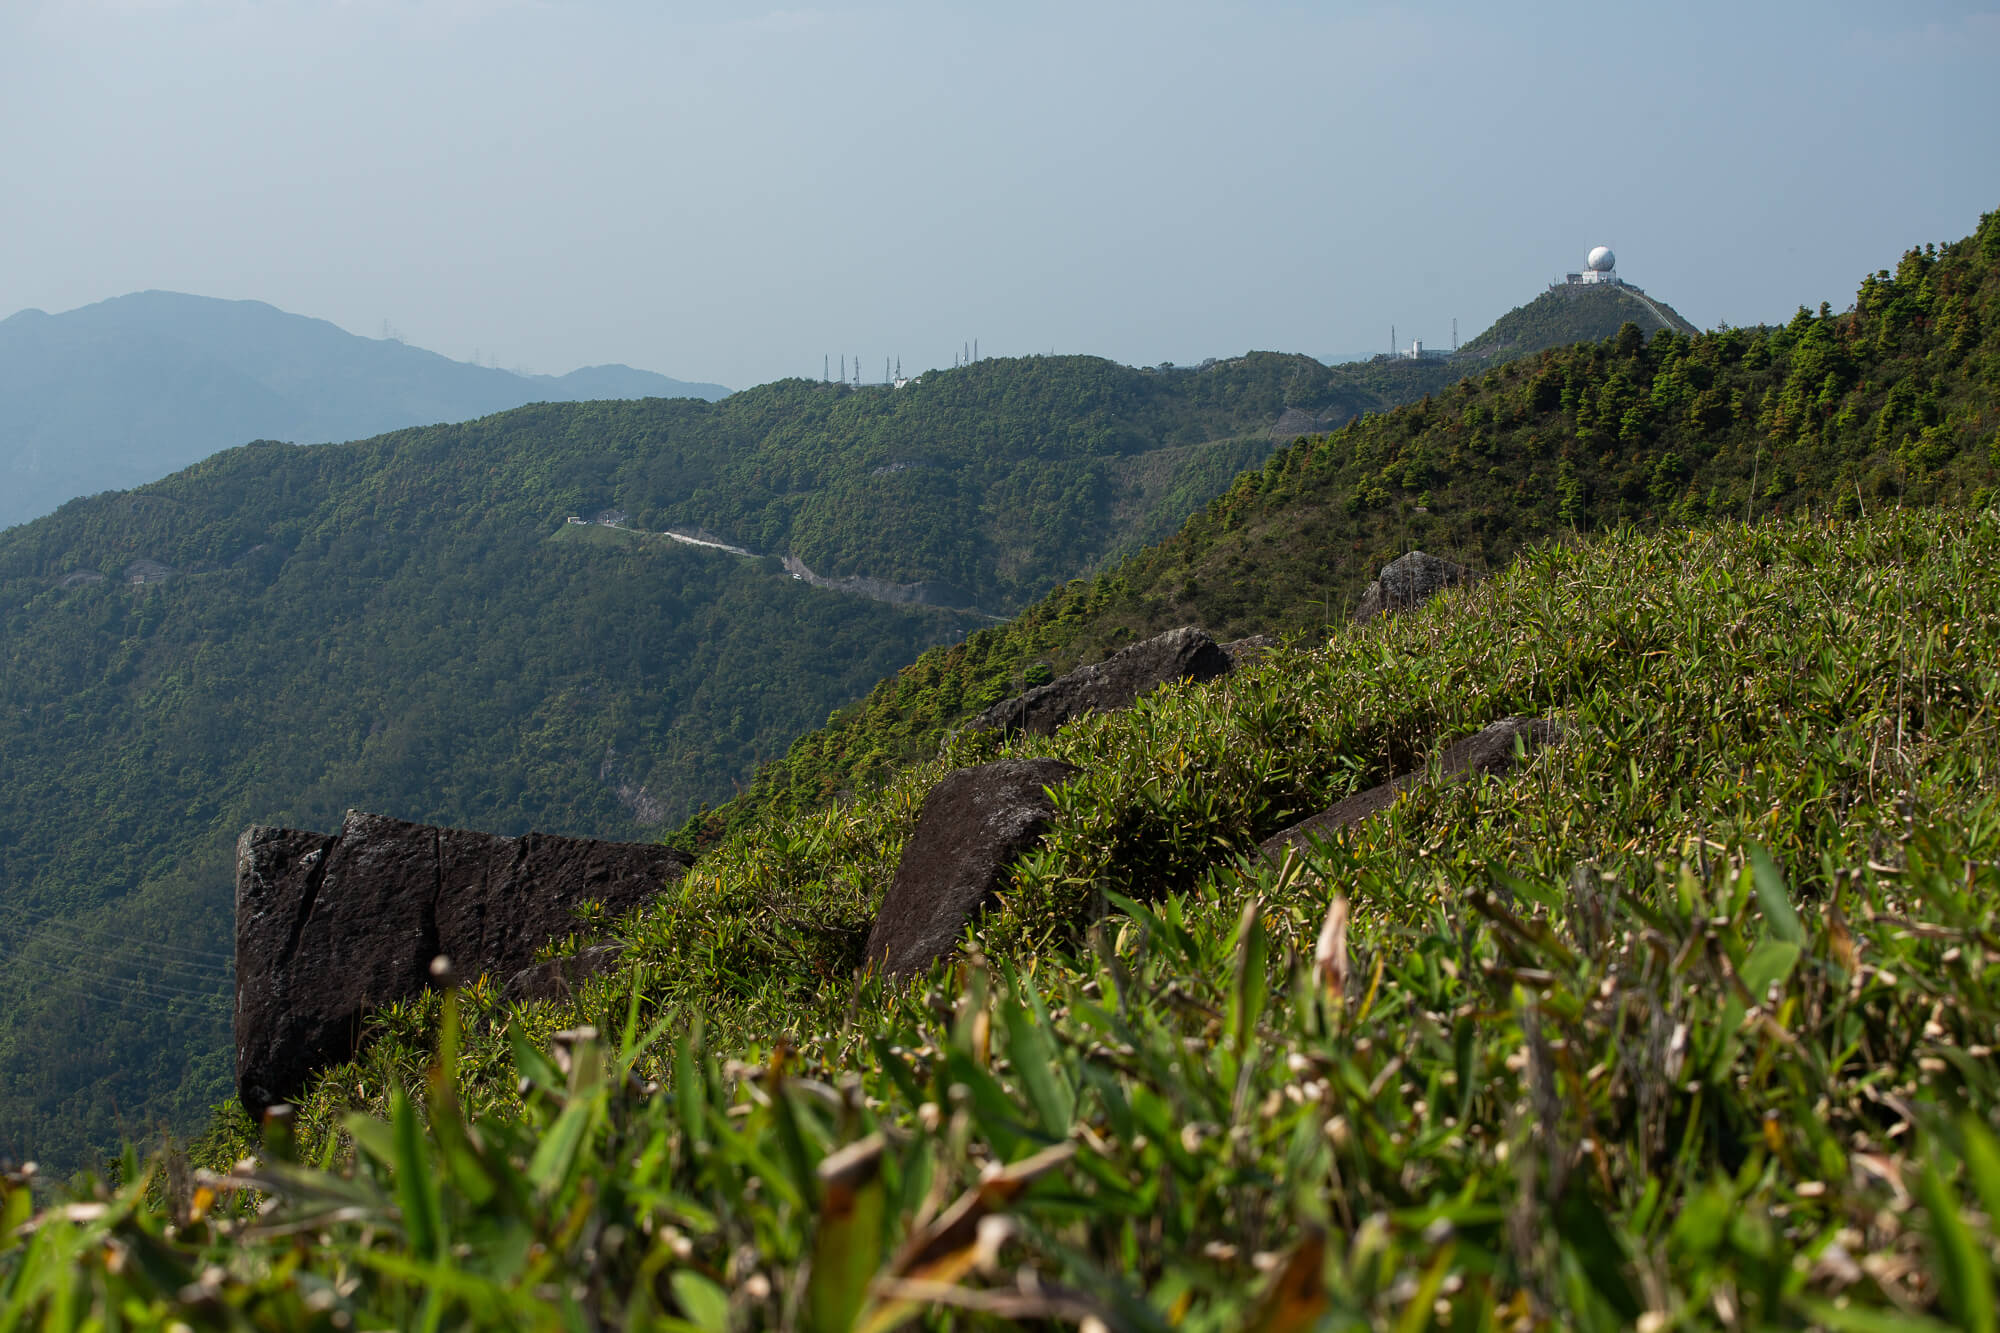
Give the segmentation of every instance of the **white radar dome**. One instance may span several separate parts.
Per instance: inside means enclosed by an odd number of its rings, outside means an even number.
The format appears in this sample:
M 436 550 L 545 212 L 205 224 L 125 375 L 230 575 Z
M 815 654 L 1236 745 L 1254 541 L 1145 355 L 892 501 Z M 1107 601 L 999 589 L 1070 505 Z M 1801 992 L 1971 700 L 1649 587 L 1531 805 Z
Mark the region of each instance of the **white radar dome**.
M 1589 270 L 1597 272 L 1609 272 L 1615 267 L 1615 255 L 1609 247 L 1597 246 L 1590 251 L 1586 261 L 1586 266 Z

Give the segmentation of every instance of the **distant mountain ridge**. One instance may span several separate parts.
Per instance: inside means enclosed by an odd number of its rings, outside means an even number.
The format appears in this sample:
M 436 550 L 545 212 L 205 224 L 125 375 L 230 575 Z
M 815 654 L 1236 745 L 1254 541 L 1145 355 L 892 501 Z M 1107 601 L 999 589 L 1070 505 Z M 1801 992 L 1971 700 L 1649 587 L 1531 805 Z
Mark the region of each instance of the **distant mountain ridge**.
M 533 402 L 652 397 L 718 399 L 730 391 L 719 385 L 683 381 L 621 365 L 589 366 L 561 376 L 529 375 L 462 362 L 393 340 L 362 338 L 324 320 L 288 313 L 267 304 L 147 290 L 57 314 L 23 309 L 0 324 L 0 528 L 21 523 L 78 496 L 144 484 L 225 448 L 262 438 L 305 443 L 365 438 L 391 429 L 476 418 Z

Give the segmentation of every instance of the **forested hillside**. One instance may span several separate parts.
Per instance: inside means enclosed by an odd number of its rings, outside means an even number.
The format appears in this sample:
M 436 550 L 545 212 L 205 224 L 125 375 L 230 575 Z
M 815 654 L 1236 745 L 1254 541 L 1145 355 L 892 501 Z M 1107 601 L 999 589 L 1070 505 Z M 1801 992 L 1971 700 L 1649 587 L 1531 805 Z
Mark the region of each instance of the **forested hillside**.
M 1256 355 L 1198 370 L 1137 371 L 1086 358 L 985 361 L 896 392 L 788 381 L 711 403 L 686 400 L 532 406 L 466 425 L 410 430 L 351 445 L 239 447 L 138 492 L 87 499 L 0 536 L 0 944 L 0 1155 L 35 1156 L 55 1170 L 164 1120 L 184 1126 L 226 1093 L 231 847 L 250 822 L 332 828 L 348 806 L 492 830 L 638 837 L 723 798 L 789 741 L 932 644 L 954 640 L 983 620 L 822 592 L 759 560 L 638 535 L 667 525 L 711 531 L 767 556 L 798 554 L 819 572 L 952 584 L 987 607 L 1006 607 L 1179 519 L 1270 452 L 1279 420 L 1341 420 L 1395 392 L 1422 392 L 1443 372 L 1419 367 L 1342 380 L 1306 358 Z M 627 514 L 621 529 L 565 521 L 608 511 Z
M 821 575 L 944 583 L 986 611 L 1007 613 L 1104 556 L 1167 534 L 1240 471 L 1261 462 L 1282 439 L 1430 393 L 1458 373 L 1452 366 L 1405 364 L 1328 367 L 1304 356 L 1256 353 L 1195 368 L 1132 369 L 1087 356 L 982 361 L 951 371 L 932 371 L 902 390 L 786 381 L 736 395 L 711 409 L 687 403 L 643 464 L 605 479 L 604 500 L 630 512 L 635 526 L 701 525 L 748 550 L 794 554 Z
M 1542 349 L 1582 341 L 1600 341 L 1614 336 L 1624 323 L 1633 323 L 1648 335 L 1664 330 L 1694 335 L 1698 330 L 1667 304 L 1621 282 L 1555 285 L 1532 301 L 1507 313 L 1462 349 L 1461 356 L 1491 362 L 1504 361 Z
M 1199 623 L 1221 636 L 1298 630 L 1341 619 L 1382 562 L 1417 547 L 1487 572 L 1536 541 L 1629 523 L 1646 526 L 1808 511 L 1848 516 L 1913 502 L 1987 503 L 2000 457 L 2000 214 L 1989 214 L 1969 239 L 1907 252 L 1895 269 L 1866 276 L 1849 311 L 1803 311 L 1783 327 L 1646 335 L 1632 324 L 1600 343 L 1548 350 L 1468 377 L 1420 402 L 1292 445 L 1243 476 L 1171 538 L 1100 574 L 1058 589 L 1011 622 L 927 653 L 761 771 L 748 796 L 690 823 L 678 836 L 689 846 L 770 813 L 800 811 L 882 777 L 897 764 L 930 751 L 950 724 L 1040 678 L 1167 627 Z

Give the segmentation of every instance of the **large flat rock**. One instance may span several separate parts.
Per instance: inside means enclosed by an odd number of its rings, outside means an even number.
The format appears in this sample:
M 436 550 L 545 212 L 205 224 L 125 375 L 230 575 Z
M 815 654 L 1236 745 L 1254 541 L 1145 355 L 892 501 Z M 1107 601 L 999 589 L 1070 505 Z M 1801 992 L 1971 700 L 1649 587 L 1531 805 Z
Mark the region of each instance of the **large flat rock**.
M 314 1072 L 355 1055 L 368 1014 L 387 1003 L 417 995 L 430 983 L 430 963 L 440 954 L 450 956 L 459 975 L 510 977 L 528 966 L 540 945 L 571 930 L 577 906 L 594 901 L 615 912 L 632 908 L 684 873 L 691 858 L 662 846 L 603 842 L 532 833 L 510 838 L 350 811 L 337 835 L 254 825 L 237 842 L 235 1041 L 239 1097 L 252 1115 L 300 1093 Z
M 1446 746 L 1439 756 L 1439 781 L 1449 783 L 1505 774 L 1517 764 L 1517 754 L 1529 754 L 1559 737 L 1554 724 L 1543 718 L 1516 716 L 1504 718 Z M 1294 825 L 1264 841 L 1259 848 L 1264 855 L 1278 861 L 1289 846 L 1303 849 L 1315 838 L 1326 839 L 1339 829 L 1353 826 L 1389 807 L 1405 790 L 1428 779 L 1428 767 L 1343 799 L 1324 811 Z
M 1364 621 L 1418 606 L 1446 588 L 1466 581 L 1470 571 L 1457 563 L 1420 551 L 1411 551 L 1384 566 L 1365 591 L 1354 612 L 1355 621 Z
M 1080 770 L 1055 759 L 1009 759 L 948 773 L 926 796 L 891 885 L 873 923 L 866 946 L 866 962 L 893 976 L 922 971 L 955 947 L 966 925 L 995 900 L 1011 864 L 1042 839 L 1055 810 L 1046 788 L 1061 786 Z
M 1187 680 L 1206 681 L 1231 671 L 1232 657 L 1202 629 L 1185 626 L 1128 646 L 1098 663 L 1083 666 L 1059 678 L 983 710 L 966 724 L 969 730 L 996 730 L 1008 734 L 1051 735 L 1065 722 L 1089 712 L 1108 712 L 1131 706 L 1142 695 L 1163 684 Z

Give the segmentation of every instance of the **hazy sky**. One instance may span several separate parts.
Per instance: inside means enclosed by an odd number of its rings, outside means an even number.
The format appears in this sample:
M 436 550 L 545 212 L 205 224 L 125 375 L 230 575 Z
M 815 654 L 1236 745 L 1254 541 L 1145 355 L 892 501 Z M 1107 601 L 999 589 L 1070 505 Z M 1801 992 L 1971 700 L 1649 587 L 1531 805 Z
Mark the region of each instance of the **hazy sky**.
M 1386 348 L 1389 329 L 1444 344 L 1454 315 L 1467 338 L 1605 242 L 1618 250 L 1620 272 L 1702 325 L 1784 319 L 1801 303 L 1848 303 L 1859 278 L 1915 243 L 1965 235 L 2000 199 L 2000 8 L 1947 3 L 1229 5 L 1225 3 L 862 5 L 791 9 L 582 0 L 0 0 L 0 315 L 31 306 L 56 311 L 146 287 L 255 299 L 466 358 L 555 373 L 606 360 L 737 386 L 820 370 L 822 354 L 858 353 L 872 378 L 891 355 L 909 370 L 950 362 L 964 339 L 992 354 L 1082 350 L 1141 365 L 1267 348 L 1330 355 Z

